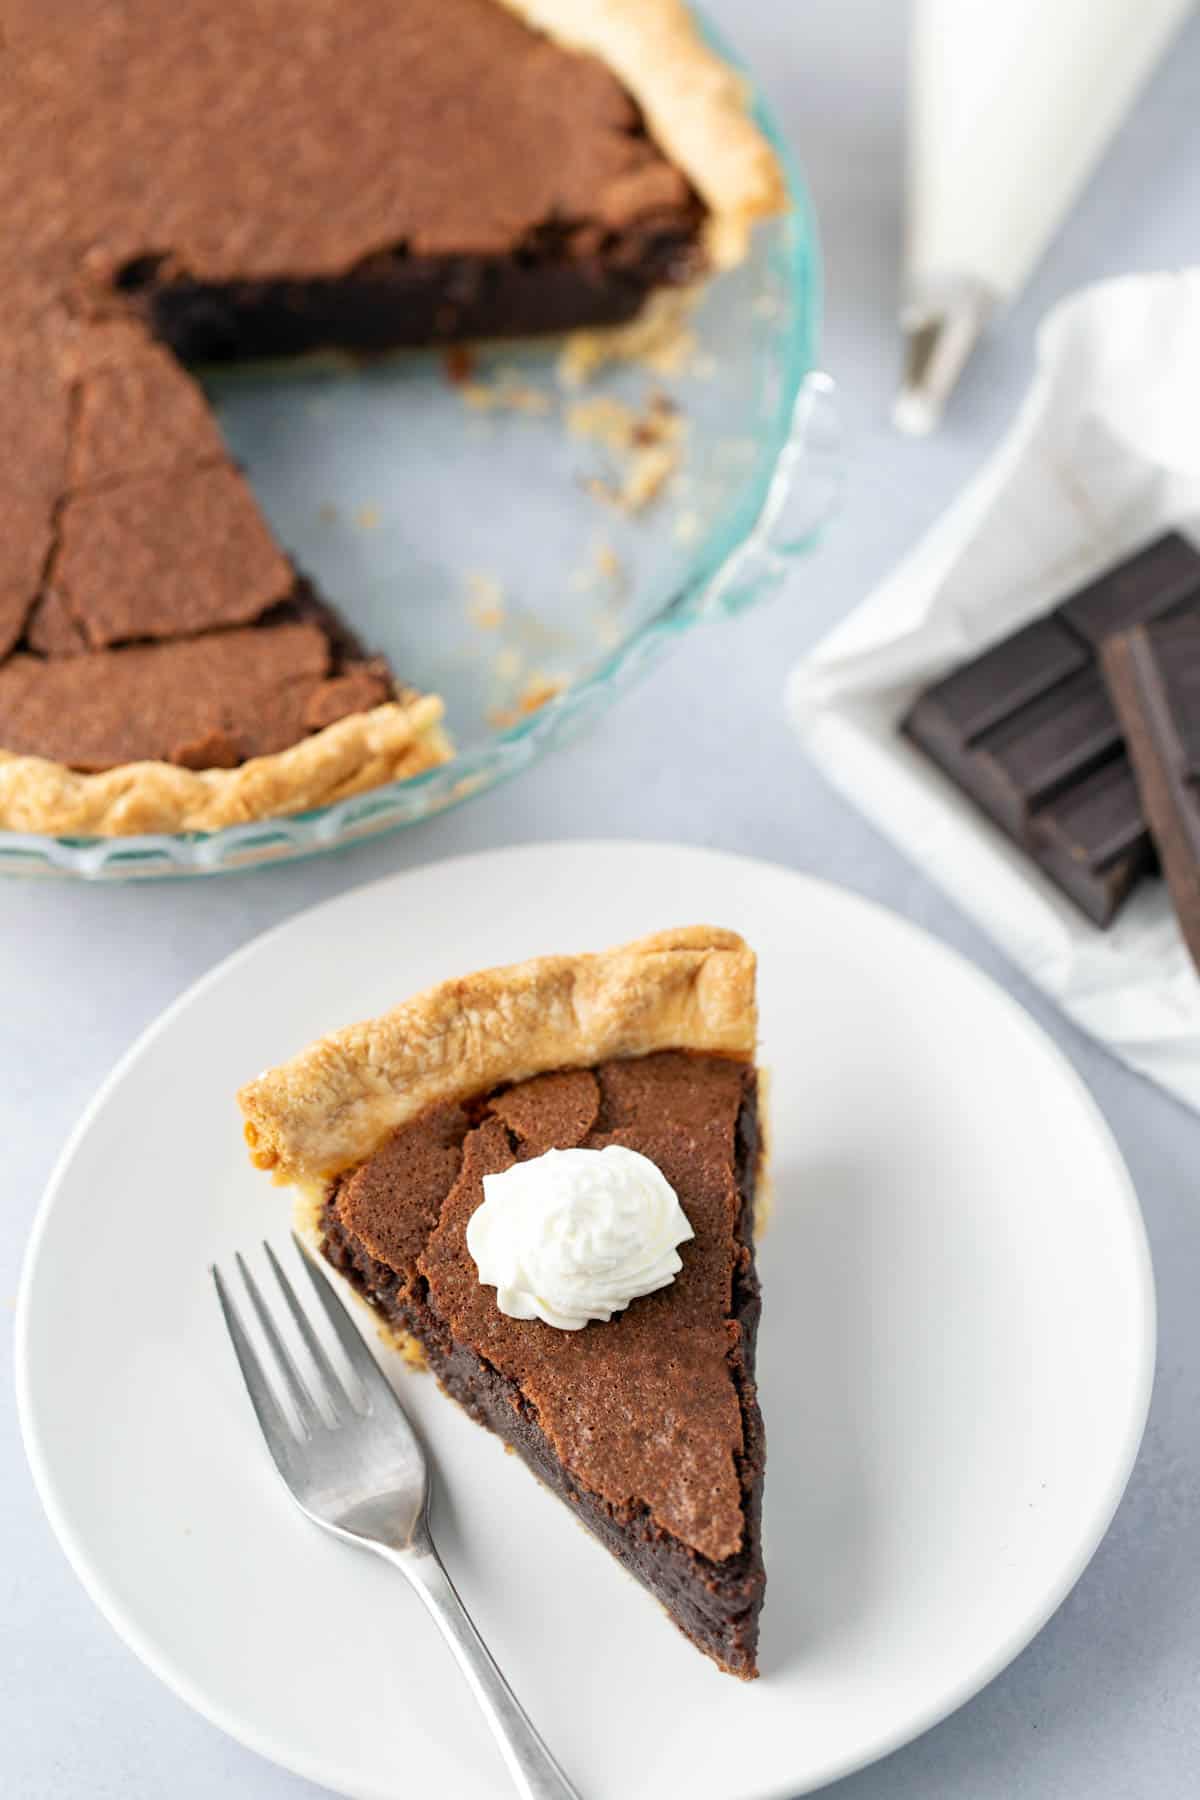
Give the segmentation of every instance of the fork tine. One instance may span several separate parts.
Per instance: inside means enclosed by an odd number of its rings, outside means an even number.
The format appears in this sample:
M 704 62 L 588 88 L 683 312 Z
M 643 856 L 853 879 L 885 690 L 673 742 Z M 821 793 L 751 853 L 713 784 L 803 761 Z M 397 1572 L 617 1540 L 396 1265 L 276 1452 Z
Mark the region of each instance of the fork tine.
M 293 1430 L 278 1402 L 263 1370 L 256 1351 L 246 1332 L 235 1302 L 227 1289 L 218 1267 L 211 1264 L 211 1271 L 223 1317 L 244 1382 L 268 1448 L 281 1472 L 287 1477 L 295 1457 L 296 1442 Z
M 385 1398 L 398 1408 L 396 1397 L 330 1281 L 319 1267 L 311 1251 L 298 1234 L 293 1231 L 292 1236 L 320 1303 L 333 1328 L 351 1366 L 363 1386 L 367 1412 L 372 1411 L 375 1398 Z
M 323 1383 L 335 1416 L 339 1419 L 355 1410 L 339 1376 L 314 1330 L 270 1244 L 264 1240 L 263 1248 L 288 1310 Z
M 251 1273 L 239 1251 L 235 1259 L 253 1308 L 276 1363 L 283 1383 L 297 1411 L 306 1435 L 310 1437 L 325 1423 L 291 1354 L 287 1347 Z

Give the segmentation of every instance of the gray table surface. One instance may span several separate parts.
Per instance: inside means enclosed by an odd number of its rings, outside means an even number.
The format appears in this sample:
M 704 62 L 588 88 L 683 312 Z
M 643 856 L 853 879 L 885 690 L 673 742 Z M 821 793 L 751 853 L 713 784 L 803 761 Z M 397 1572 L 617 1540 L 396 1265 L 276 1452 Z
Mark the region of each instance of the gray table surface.
M 942 435 L 919 446 L 897 439 L 888 422 L 898 346 L 894 327 L 903 160 L 904 17 L 895 0 L 712 0 L 711 9 L 759 72 L 808 169 L 822 222 L 827 268 L 826 364 L 839 379 L 852 468 L 844 513 L 824 549 L 774 602 L 737 623 L 694 634 L 665 668 L 606 717 L 592 736 L 506 788 L 438 822 L 326 860 L 218 882 L 118 888 L 10 881 L 0 885 L 0 1116 L 10 1228 L 0 1240 L 0 1297 L 11 1312 L 27 1225 L 59 1147 L 82 1106 L 135 1035 L 206 968 L 268 926 L 343 889 L 424 860 L 517 841 L 577 835 L 630 835 L 711 844 L 817 872 L 896 908 L 968 954 L 1027 1005 L 1086 1079 L 1128 1157 L 1148 1221 L 1158 1280 L 1162 1340 L 1153 1409 L 1140 1460 L 1114 1526 L 1078 1587 L 1030 1648 L 981 1695 L 920 1741 L 836 1787 L 840 1800 L 1059 1800 L 1194 1800 L 1200 1778 L 1200 1121 L 1117 1065 L 1062 1020 L 923 876 L 827 790 L 796 749 L 781 712 L 781 675 L 792 660 L 874 584 L 951 499 L 1003 430 L 1030 375 L 1035 323 L 1056 298 L 1094 278 L 1196 260 L 1200 230 L 1200 20 L 1193 21 L 1154 79 L 1026 294 L 970 370 Z M 17 1800 L 209 1800 L 218 1793 L 295 1800 L 318 1791 L 231 1743 L 156 1683 L 95 1612 L 54 1542 L 27 1476 L 8 1378 L 0 1397 L 0 1792 Z M 734 761 L 727 756 L 729 714 L 758 722 Z

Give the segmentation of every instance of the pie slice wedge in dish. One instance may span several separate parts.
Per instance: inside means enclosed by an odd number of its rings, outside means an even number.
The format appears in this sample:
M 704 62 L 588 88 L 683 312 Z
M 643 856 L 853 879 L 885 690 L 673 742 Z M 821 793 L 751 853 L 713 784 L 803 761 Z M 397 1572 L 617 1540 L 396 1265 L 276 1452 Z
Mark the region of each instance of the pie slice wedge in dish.
M 659 934 L 602 954 L 547 957 L 441 984 L 373 1020 L 337 1031 L 247 1085 L 239 1096 L 254 1164 L 300 1189 L 303 1228 L 414 1358 L 426 1360 L 448 1394 L 504 1440 L 656 1597 L 687 1636 L 727 1672 L 753 1678 L 765 1578 L 759 1537 L 765 1443 L 753 1372 L 760 1299 L 754 1252 L 755 1193 L 762 1162 L 753 952 L 734 933 L 697 926 Z

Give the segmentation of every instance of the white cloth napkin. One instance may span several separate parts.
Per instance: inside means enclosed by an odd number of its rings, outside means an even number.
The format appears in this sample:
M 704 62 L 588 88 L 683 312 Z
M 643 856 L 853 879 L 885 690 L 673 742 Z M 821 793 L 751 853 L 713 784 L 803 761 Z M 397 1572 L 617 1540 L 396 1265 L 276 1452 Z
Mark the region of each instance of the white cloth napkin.
M 899 737 L 895 725 L 921 686 L 1017 627 L 1168 526 L 1181 526 L 1200 542 L 1200 268 L 1179 273 L 1123 278 L 1084 291 L 1058 306 L 1040 328 L 1037 376 L 1009 434 L 984 470 L 889 578 L 792 672 L 788 692 L 791 714 L 811 755 L 829 778 L 956 900 L 1075 1021 L 1128 1063 L 1200 1111 L 1200 980 L 1186 951 L 1162 880 L 1145 880 L 1106 932 L 1096 929 L 928 763 Z

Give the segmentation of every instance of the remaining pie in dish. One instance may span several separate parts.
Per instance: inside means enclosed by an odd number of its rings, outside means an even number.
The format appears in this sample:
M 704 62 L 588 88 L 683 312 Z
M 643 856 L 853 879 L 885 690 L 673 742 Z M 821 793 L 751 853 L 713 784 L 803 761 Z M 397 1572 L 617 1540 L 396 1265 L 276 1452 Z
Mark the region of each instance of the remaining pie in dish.
M 688 1637 L 727 1671 L 752 1678 L 765 1579 L 759 1535 L 765 1446 L 753 1371 L 760 1302 L 754 1252 L 755 1195 L 761 1160 L 754 956 L 739 936 L 709 927 L 663 933 L 599 955 L 544 958 L 442 984 L 372 1021 L 335 1032 L 243 1088 L 240 1099 L 254 1163 L 301 1189 L 303 1226 L 388 1327 L 426 1358 L 447 1392 L 514 1449 L 660 1602 Z M 603 1187 L 611 1145 L 673 1191 L 684 1216 L 669 1274 L 631 1283 L 632 1297 L 565 1330 L 504 1300 L 503 1288 L 487 1284 L 470 1222 L 496 1206 L 497 1180 L 550 1176 L 535 1210 L 549 1235 L 566 1231 L 554 1192 L 580 1154 Z M 584 1236 L 571 1240 L 572 1276 L 598 1234 L 595 1192 L 590 1190 Z M 627 1248 L 630 1213 L 619 1217 Z
M 681 0 L 178 0 L 166 9 L 153 0 L 8 0 L 0 43 L 0 142 L 21 148 L 0 160 L 0 509 L 0 826 L 80 834 L 209 828 L 314 806 L 434 765 L 449 755 L 436 697 L 418 694 L 350 638 L 278 546 L 223 443 L 189 364 L 338 347 L 361 350 L 622 324 L 659 290 L 688 283 L 741 255 L 752 220 L 781 206 L 785 188 L 770 149 L 746 114 L 740 81 L 699 39 Z

